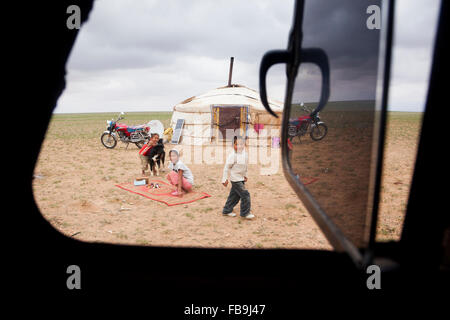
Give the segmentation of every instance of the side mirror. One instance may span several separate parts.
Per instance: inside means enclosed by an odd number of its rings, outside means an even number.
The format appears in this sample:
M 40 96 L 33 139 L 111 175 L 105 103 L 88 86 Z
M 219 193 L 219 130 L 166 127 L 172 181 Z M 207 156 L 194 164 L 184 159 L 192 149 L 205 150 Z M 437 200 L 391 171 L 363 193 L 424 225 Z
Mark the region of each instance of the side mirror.
M 375 240 L 376 225 L 380 184 L 383 142 L 392 37 L 393 4 L 375 0 L 374 4 L 382 8 L 381 30 L 368 28 L 366 23 L 367 15 L 367 1 L 342 0 L 338 2 L 326 0 L 297 0 L 287 50 L 271 50 L 263 56 L 260 67 L 260 89 L 261 101 L 269 113 L 274 114 L 267 103 L 266 90 L 266 73 L 271 66 L 277 63 L 286 63 L 287 86 L 283 114 L 281 138 L 283 168 L 286 178 L 330 243 L 338 251 L 346 251 L 358 267 L 366 265 L 372 258 L 370 253 Z M 308 116 L 303 113 L 310 108 L 314 109 Z M 316 117 L 320 110 L 321 118 Z

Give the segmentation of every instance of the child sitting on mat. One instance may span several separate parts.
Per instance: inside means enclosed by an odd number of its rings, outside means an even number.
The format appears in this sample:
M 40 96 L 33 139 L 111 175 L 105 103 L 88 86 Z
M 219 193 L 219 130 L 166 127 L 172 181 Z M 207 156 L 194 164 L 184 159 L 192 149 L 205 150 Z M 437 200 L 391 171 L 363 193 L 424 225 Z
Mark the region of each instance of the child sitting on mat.
M 192 187 L 194 183 L 194 178 L 192 173 L 188 167 L 179 159 L 179 154 L 177 150 L 173 149 L 169 151 L 169 156 L 170 162 L 168 166 L 169 170 L 173 170 L 166 175 L 168 182 L 177 187 L 177 190 L 172 193 L 172 195 L 181 196 L 184 192 L 188 192 L 192 191 Z

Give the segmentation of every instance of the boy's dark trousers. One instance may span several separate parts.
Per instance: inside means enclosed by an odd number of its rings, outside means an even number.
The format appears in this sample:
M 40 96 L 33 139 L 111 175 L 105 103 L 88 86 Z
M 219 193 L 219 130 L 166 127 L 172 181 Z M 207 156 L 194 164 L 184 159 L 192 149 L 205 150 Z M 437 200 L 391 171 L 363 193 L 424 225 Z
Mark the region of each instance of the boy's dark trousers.
M 245 184 L 243 180 L 239 182 L 231 182 L 232 186 L 227 200 L 225 205 L 223 209 L 223 214 L 231 213 L 235 205 L 241 200 L 240 209 L 240 215 L 243 217 L 247 216 L 250 212 L 251 203 L 250 199 L 250 195 L 249 191 L 245 188 Z

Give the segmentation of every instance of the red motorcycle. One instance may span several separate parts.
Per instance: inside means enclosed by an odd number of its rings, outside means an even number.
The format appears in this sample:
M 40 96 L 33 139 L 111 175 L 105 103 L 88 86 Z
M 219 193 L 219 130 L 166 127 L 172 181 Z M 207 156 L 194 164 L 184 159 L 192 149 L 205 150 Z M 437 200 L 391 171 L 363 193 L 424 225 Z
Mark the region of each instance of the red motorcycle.
M 150 127 L 145 125 L 133 126 L 129 126 L 125 124 L 117 123 L 119 121 L 123 119 L 124 114 L 122 111 L 117 119 L 118 120 L 107 120 L 107 130 L 102 133 L 101 137 L 101 141 L 104 146 L 109 149 L 113 149 L 117 144 L 118 140 L 119 140 L 127 144 L 127 148 L 129 143 L 134 143 L 138 148 L 142 148 L 142 147 L 149 138 Z
M 290 141 L 292 141 L 294 137 L 298 136 L 299 139 L 309 131 L 311 139 L 315 141 L 321 140 L 326 136 L 328 129 L 326 124 L 322 121 L 321 121 L 318 113 L 313 114 L 311 110 L 307 108 L 301 103 L 301 108 L 309 114 L 295 119 L 289 119 L 288 136 Z

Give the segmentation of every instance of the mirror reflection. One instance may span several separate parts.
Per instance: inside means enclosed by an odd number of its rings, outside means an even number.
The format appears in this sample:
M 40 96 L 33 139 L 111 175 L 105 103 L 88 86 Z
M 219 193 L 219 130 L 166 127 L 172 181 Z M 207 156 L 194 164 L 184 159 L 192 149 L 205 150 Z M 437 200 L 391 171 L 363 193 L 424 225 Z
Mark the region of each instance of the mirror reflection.
M 363 246 L 366 241 L 365 237 L 370 175 L 373 132 L 376 112 L 375 101 L 380 30 L 376 28 L 369 28 L 368 20 L 372 16 L 366 12 L 370 5 L 380 5 L 379 1 L 354 1 L 348 0 L 336 2 L 322 0 L 305 1 L 302 48 L 317 47 L 323 49 L 328 55 L 330 67 L 330 99 L 323 109 L 316 113 L 321 87 L 321 76 L 319 68 L 311 64 L 302 64 L 297 75 L 289 118 L 288 135 L 289 159 L 293 172 L 347 237 L 358 246 Z

